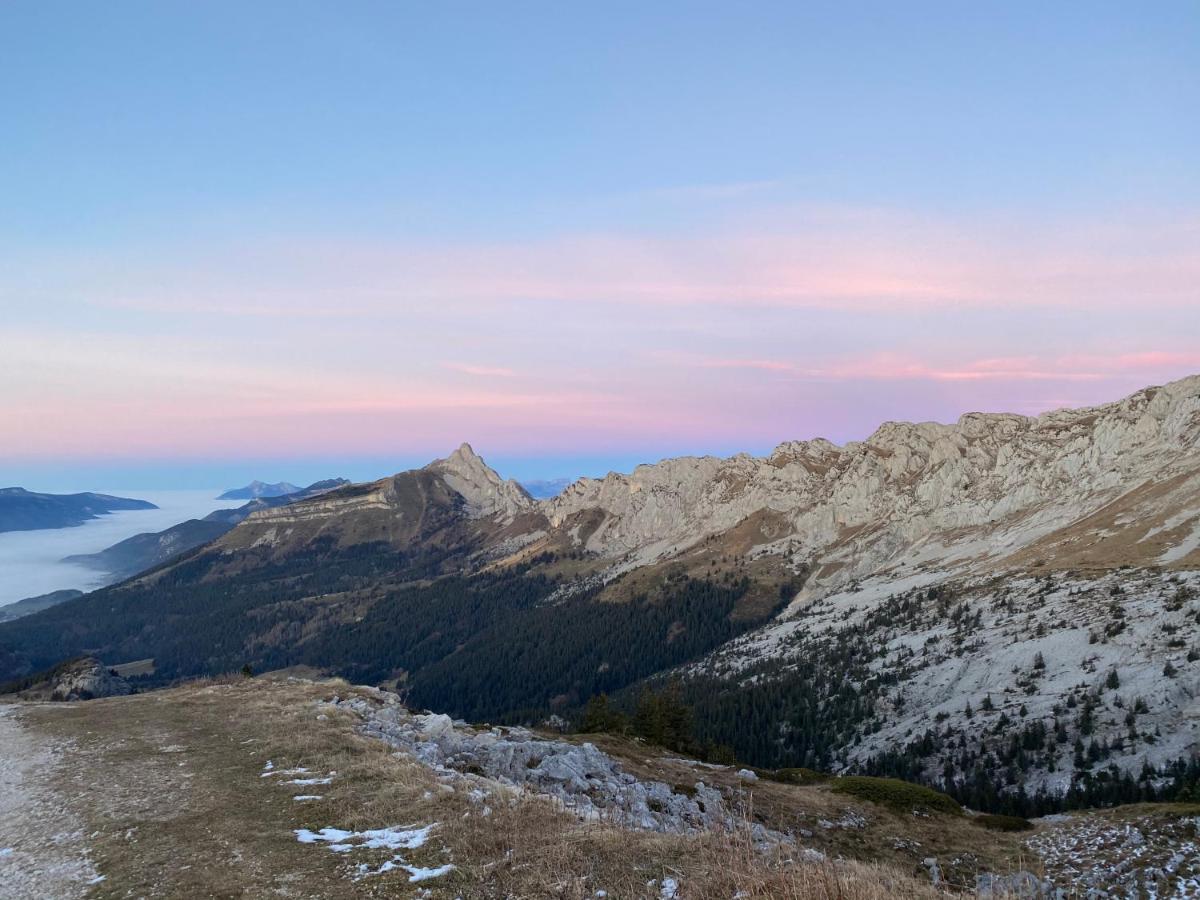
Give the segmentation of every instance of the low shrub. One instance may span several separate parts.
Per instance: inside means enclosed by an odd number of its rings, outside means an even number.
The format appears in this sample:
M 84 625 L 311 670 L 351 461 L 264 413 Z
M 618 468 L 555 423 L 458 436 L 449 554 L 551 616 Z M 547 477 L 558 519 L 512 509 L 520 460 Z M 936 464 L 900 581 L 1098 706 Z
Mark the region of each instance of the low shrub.
M 1015 832 L 1033 829 L 1033 823 L 1023 817 L 997 814 L 984 814 L 975 817 L 973 821 L 985 828 L 996 831 Z
M 862 776 L 845 776 L 834 780 L 833 790 L 906 813 L 914 811 L 961 814 L 961 808 L 957 801 L 945 794 L 927 787 L 897 779 Z

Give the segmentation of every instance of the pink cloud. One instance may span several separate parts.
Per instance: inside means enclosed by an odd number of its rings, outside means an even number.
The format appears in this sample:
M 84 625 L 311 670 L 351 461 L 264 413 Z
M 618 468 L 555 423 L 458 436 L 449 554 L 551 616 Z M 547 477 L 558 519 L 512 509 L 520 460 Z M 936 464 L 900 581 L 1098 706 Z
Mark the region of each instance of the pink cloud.
M 1185 372 L 1200 371 L 1200 353 L 1149 351 L 1134 353 L 1057 355 L 1045 358 L 1031 356 L 964 359 L 939 364 L 912 356 L 896 353 L 882 353 L 865 356 L 850 355 L 818 365 L 804 365 L 783 359 L 738 359 L 674 356 L 675 363 L 707 369 L 754 370 L 805 379 L 862 380 L 990 381 L 1005 382 L 1036 381 L 1097 381 L 1112 377 L 1116 373 Z
M 515 377 L 517 373 L 513 369 L 505 367 L 458 363 L 445 363 L 444 367 L 449 370 L 471 375 L 485 377 L 499 377 L 508 378 Z
M 574 235 L 521 242 L 420 244 L 297 239 L 207 253 L 201 262 L 184 259 L 155 273 L 125 266 L 106 272 L 83 271 L 92 302 L 123 309 L 277 317 L 339 317 L 350 313 L 391 316 L 429 307 L 475 311 L 528 302 L 670 307 L 710 305 L 877 310 L 1036 306 L 1082 310 L 1136 303 L 1162 308 L 1200 304 L 1200 245 L 1197 222 L 1189 218 L 1114 217 L 1110 222 L 960 223 L 875 211 L 857 214 L 806 210 L 781 223 L 778 217 L 759 226 L 687 236 Z
M 580 235 L 522 242 L 425 245 L 308 240 L 209 249 L 149 267 L 126 260 L 37 262 L 39 277 L 0 283 L 0 303 L 12 302 L 0 346 L 0 420 L 11 423 L 0 457 L 358 452 L 444 448 L 467 438 L 508 452 L 655 445 L 745 447 L 821 433 L 860 437 L 883 419 L 953 418 L 966 409 L 1027 411 L 1114 399 L 1133 389 L 1200 370 L 1197 230 L 1190 220 L 963 226 L 880 212 L 811 211 L 792 220 L 694 236 Z

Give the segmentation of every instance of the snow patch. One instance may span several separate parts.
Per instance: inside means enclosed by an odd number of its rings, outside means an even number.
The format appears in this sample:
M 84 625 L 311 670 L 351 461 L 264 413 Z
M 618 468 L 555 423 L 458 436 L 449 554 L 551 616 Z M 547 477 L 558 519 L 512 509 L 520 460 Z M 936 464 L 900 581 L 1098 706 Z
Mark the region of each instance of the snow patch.
M 426 844 L 432 831 L 437 823 L 425 826 L 396 826 L 360 831 L 351 831 L 330 827 L 323 828 L 315 832 L 308 829 L 295 829 L 297 841 L 307 844 L 325 843 L 333 853 L 347 853 L 360 850 L 384 850 L 393 854 L 376 867 L 366 863 L 359 863 L 355 870 L 355 880 L 400 869 L 409 873 L 409 882 L 416 882 L 438 877 L 446 874 L 455 868 L 451 863 L 435 868 L 423 868 L 408 864 L 399 851 L 418 849 Z
M 451 864 L 447 864 L 436 868 L 422 868 L 405 865 L 401 866 L 410 873 L 409 882 L 417 882 L 442 876 L 456 868 Z
M 327 785 L 331 783 L 336 773 L 331 773 L 330 776 L 319 778 L 304 778 L 290 779 L 282 783 L 301 786 L 322 785 Z

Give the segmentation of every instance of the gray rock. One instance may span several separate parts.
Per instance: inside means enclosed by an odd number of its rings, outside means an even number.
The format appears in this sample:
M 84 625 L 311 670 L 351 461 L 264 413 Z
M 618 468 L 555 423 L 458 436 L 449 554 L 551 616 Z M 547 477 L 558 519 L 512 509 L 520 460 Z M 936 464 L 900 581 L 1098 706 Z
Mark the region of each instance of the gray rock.
M 391 696 L 379 693 L 375 704 L 360 696 L 331 701 L 362 716 L 363 732 L 407 753 L 450 779 L 463 779 L 488 778 L 505 786 L 536 791 L 550 797 L 584 820 L 603 820 L 634 828 L 669 833 L 693 833 L 703 830 L 734 828 L 741 823 L 720 790 L 701 781 L 680 791 L 664 782 L 639 780 L 591 743 L 576 744 L 561 740 L 544 739 L 523 728 L 477 730 L 455 723 L 445 715 L 410 713 Z M 758 846 L 794 845 L 794 837 L 753 824 L 752 838 Z
M 107 669 L 96 659 L 86 658 L 75 663 L 56 676 L 51 692 L 51 699 L 57 701 L 74 701 L 87 700 L 112 696 L 120 696 L 132 693 L 132 688 L 126 680 Z
M 1019 871 L 1008 875 L 998 875 L 984 872 L 976 877 L 976 893 L 979 898 L 1005 898 L 1005 900 L 1061 900 L 1067 896 L 1065 892 L 1054 887 L 1051 882 L 1042 880 L 1029 871 Z
M 933 886 L 941 885 L 943 879 L 941 873 L 936 857 L 926 857 L 923 861 L 923 865 L 928 869 Z

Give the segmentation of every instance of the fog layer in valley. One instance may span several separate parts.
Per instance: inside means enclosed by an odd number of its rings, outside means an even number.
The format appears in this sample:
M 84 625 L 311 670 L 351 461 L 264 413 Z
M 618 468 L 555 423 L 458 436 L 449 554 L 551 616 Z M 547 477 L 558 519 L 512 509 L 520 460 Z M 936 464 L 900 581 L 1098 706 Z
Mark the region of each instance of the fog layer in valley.
M 97 492 L 146 500 L 158 505 L 159 509 L 115 512 L 76 527 L 32 531 L 0 533 L 0 606 L 61 589 L 91 590 L 106 584 L 109 579 L 106 573 L 75 564 L 61 562 L 64 557 L 77 554 L 95 553 L 136 534 L 159 531 L 191 518 L 200 518 L 214 510 L 240 505 L 237 501 L 217 501 L 220 489 L 177 491 L 96 488 Z

